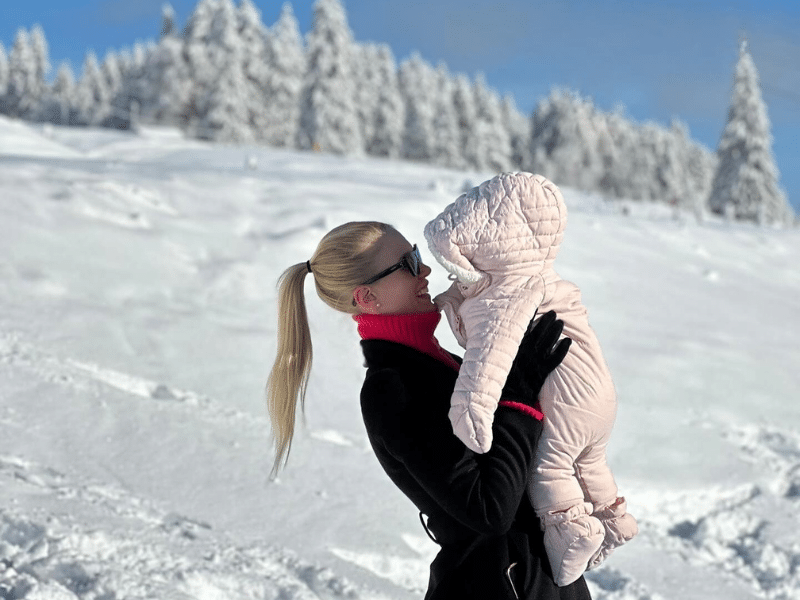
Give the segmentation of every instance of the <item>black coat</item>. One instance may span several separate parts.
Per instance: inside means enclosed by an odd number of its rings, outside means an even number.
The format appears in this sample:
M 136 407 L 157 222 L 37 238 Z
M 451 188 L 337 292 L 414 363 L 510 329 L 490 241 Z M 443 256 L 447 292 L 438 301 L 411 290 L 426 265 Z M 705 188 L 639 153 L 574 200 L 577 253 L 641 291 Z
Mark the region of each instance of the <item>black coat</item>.
M 528 600 L 581 600 L 591 598 L 583 578 L 568 586 L 559 589 L 553 581 L 543 544 L 539 523 L 525 492 L 527 477 L 541 429 L 541 423 L 519 411 L 504 407 L 498 407 L 493 428 L 493 446 L 487 454 L 479 455 L 472 452 L 453 434 L 448 412 L 457 372 L 436 359 L 401 344 L 379 340 L 361 341 L 368 369 L 361 394 L 362 413 L 371 444 L 380 463 L 391 479 L 427 518 L 427 528 L 442 548 L 432 564 L 428 591 L 424 600 L 498 600 L 518 598 Z

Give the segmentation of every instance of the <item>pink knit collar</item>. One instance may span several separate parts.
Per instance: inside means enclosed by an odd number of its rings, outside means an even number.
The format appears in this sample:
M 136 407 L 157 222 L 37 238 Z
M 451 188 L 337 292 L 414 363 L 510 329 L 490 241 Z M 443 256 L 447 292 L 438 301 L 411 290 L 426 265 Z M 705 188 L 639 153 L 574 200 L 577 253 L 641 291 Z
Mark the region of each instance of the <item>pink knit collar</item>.
M 434 336 L 434 332 L 441 318 L 441 313 L 437 311 L 425 313 L 390 315 L 376 315 L 363 313 L 352 316 L 358 325 L 358 332 L 361 338 L 365 340 L 379 339 L 399 343 L 415 349 L 443 362 L 455 370 L 459 370 L 459 365 L 448 352 L 441 347 Z

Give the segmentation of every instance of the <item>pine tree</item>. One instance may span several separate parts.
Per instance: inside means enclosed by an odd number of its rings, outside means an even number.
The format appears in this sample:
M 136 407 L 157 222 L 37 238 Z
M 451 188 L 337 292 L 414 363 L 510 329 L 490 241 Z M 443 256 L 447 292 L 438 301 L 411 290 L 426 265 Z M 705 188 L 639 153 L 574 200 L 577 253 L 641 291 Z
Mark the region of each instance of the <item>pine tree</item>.
M 279 19 L 267 33 L 265 50 L 266 54 L 265 62 L 267 79 L 265 89 L 265 105 L 268 109 L 265 115 L 265 122 L 259 136 L 268 144 L 279 147 L 293 147 L 297 144 L 300 115 L 300 97 L 305 69 L 305 58 L 302 40 L 297 22 L 290 3 L 286 2 L 283 6 Z
M 547 99 L 539 103 L 532 118 L 531 147 L 531 159 L 534 172 L 541 173 L 558 184 L 572 186 L 585 190 L 598 190 L 605 172 L 601 151 L 606 130 L 601 116 L 595 108 L 591 100 L 573 93 L 556 90 Z
M 485 140 L 483 136 L 479 135 L 478 120 L 478 115 L 472 86 L 465 75 L 460 74 L 455 77 L 453 99 L 459 129 L 461 154 L 465 164 L 471 168 L 481 170 L 485 168 L 484 160 L 487 152 L 483 145 Z
M 375 58 L 376 80 L 378 85 L 378 95 L 371 138 L 365 140 L 365 147 L 367 152 L 372 155 L 393 158 L 400 156 L 401 151 L 405 117 L 405 108 L 399 86 L 398 72 L 393 54 L 388 45 L 380 45 L 377 49 L 377 54 Z
M 191 84 L 191 92 L 185 114 L 186 129 L 193 135 L 197 135 L 200 124 L 207 113 L 211 90 L 218 78 L 219 72 L 214 49 L 211 43 L 211 30 L 218 7 L 218 0 L 200 0 L 188 20 L 184 32 L 184 46 L 183 50 Z
M 338 154 L 358 154 L 364 149 L 355 105 L 355 84 L 353 76 L 353 36 L 348 24 L 344 8 L 339 0 L 317 0 L 314 5 L 314 15 L 312 28 L 307 37 L 307 69 L 301 99 L 301 111 L 299 137 L 299 147 L 303 149 L 317 149 Z
M 461 152 L 459 123 L 453 100 L 453 78 L 444 63 L 440 63 L 436 70 L 436 85 L 434 89 L 433 105 L 434 109 L 432 124 L 431 159 L 434 164 L 448 167 L 459 168 L 464 167 L 464 160 Z
M 733 90 L 726 124 L 717 149 L 718 165 L 714 177 L 709 203 L 711 210 L 720 214 L 730 214 L 736 218 L 761 223 L 788 223 L 792 214 L 785 195 L 778 184 L 779 174 L 771 148 L 772 139 L 766 105 L 762 98 L 757 70 L 748 50 L 746 41 L 742 41 L 735 71 Z
M 512 168 L 516 170 L 523 170 L 529 163 L 529 144 L 530 129 L 528 119 L 517 109 L 516 104 L 512 95 L 506 94 L 503 99 L 501 109 L 501 119 L 504 126 L 509 137 L 511 146 L 511 153 L 510 157 Z
M 7 114 L 7 110 L 5 104 L 5 97 L 7 92 L 8 86 L 9 73 L 8 58 L 3 44 L 0 41 L 0 114 Z
M 100 125 L 110 114 L 110 95 L 95 54 L 90 50 L 85 56 L 82 74 L 76 89 L 76 97 L 77 119 L 79 123 L 94 126 Z
M 8 63 L 8 80 L 5 101 L 5 109 L 7 114 L 13 117 L 25 118 L 35 111 L 36 105 L 35 99 L 36 81 L 36 67 L 34 55 L 28 32 L 24 29 L 19 29 L 10 53 Z
M 248 124 L 254 139 L 263 140 L 266 127 L 268 123 L 268 113 L 270 109 L 267 99 L 267 89 L 269 77 L 269 70 L 267 48 L 267 31 L 262 21 L 261 13 L 251 0 L 242 0 L 237 9 L 237 17 L 239 40 L 241 48 L 241 59 L 245 90 L 245 106 L 247 113 Z
M 161 30 L 159 38 L 160 40 L 166 37 L 175 37 L 175 12 L 172 6 L 168 2 L 162 6 L 162 21 Z
M 49 49 L 43 29 L 37 23 L 31 31 L 30 39 L 33 65 L 32 88 L 29 92 L 32 97 L 32 107 L 24 118 L 33 119 L 40 119 L 47 90 L 46 78 L 51 68 L 49 57 Z
M 44 120 L 55 124 L 64 125 L 74 125 L 75 113 L 74 107 L 76 103 L 75 94 L 75 78 L 72 70 L 68 63 L 65 62 L 60 65 L 55 79 L 51 88 L 43 117 Z
M 229 142 L 250 142 L 254 136 L 250 124 L 249 108 L 251 91 L 244 70 L 245 49 L 240 37 L 236 10 L 231 0 L 218 0 L 208 37 L 208 48 L 212 65 L 217 75 L 210 84 L 206 98 L 205 110 L 202 114 L 196 127 L 196 133 L 200 138 Z
M 427 162 L 431 160 L 433 154 L 432 149 L 434 138 L 433 122 L 435 106 L 436 73 L 431 65 L 416 52 L 400 65 L 398 76 L 401 90 L 405 105 L 405 120 L 401 156 L 411 160 Z
M 147 56 L 146 63 L 142 69 L 142 76 L 132 92 L 131 102 L 138 102 L 142 119 L 154 123 L 178 126 L 184 129 L 188 127 L 190 119 L 190 106 L 194 88 L 189 64 L 182 37 L 175 30 L 174 15 L 170 6 L 166 5 L 162 17 L 162 36 L 158 43 Z
M 483 76 L 478 74 L 473 86 L 477 118 L 478 135 L 482 138 L 481 146 L 485 152 L 480 159 L 480 168 L 495 172 L 503 172 L 511 169 L 511 139 L 503 124 L 501 110 L 501 102 L 496 92 L 488 87 Z

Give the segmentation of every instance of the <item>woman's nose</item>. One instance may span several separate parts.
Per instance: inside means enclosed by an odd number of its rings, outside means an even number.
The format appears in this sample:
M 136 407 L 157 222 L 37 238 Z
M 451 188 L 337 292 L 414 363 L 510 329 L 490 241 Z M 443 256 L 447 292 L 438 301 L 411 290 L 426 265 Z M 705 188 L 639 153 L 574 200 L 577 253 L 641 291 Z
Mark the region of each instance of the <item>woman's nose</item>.
M 432 272 L 431 268 L 426 265 L 425 263 L 421 263 L 420 274 L 422 277 L 426 277 Z

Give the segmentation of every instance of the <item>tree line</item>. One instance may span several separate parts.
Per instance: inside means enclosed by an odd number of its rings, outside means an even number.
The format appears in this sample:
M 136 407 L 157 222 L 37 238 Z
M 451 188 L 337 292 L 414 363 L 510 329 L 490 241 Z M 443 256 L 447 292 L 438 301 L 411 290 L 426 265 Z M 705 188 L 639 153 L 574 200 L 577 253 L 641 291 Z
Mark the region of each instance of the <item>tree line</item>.
M 249 143 L 350 155 L 357 154 L 425 162 L 446 167 L 498 172 L 519 169 L 543 174 L 557 183 L 621 198 L 662 201 L 702 215 L 706 210 L 763 223 L 789 223 L 793 214 L 778 184 L 765 105 L 761 99 L 757 73 L 745 45 L 740 50 L 728 123 L 716 154 L 690 138 L 687 126 L 676 119 L 668 128 L 652 122 L 636 123 L 620 111 L 603 112 L 590 99 L 568 90 L 555 90 L 527 117 L 519 112 L 511 95 L 501 97 L 482 78 L 451 73 L 445 64 L 432 65 L 416 52 L 398 65 L 388 45 L 355 42 L 341 0 L 316 0 L 312 28 L 303 38 L 290 3 L 284 5 L 278 22 L 267 28 L 252 0 L 200 0 L 181 32 L 176 26 L 174 11 L 165 5 L 159 39 L 121 52 L 109 52 L 101 62 L 93 52 L 87 52 L 79 79 L 65 62 L 51 82 L 46 81 L 50 68 L 46 37 L 40 26 L 19 30 L 8 53 L 0 43 L 0 115 L 63 125 L 133 128 L 143 123 L 176 126 L 192 137 L 230 143 Z

